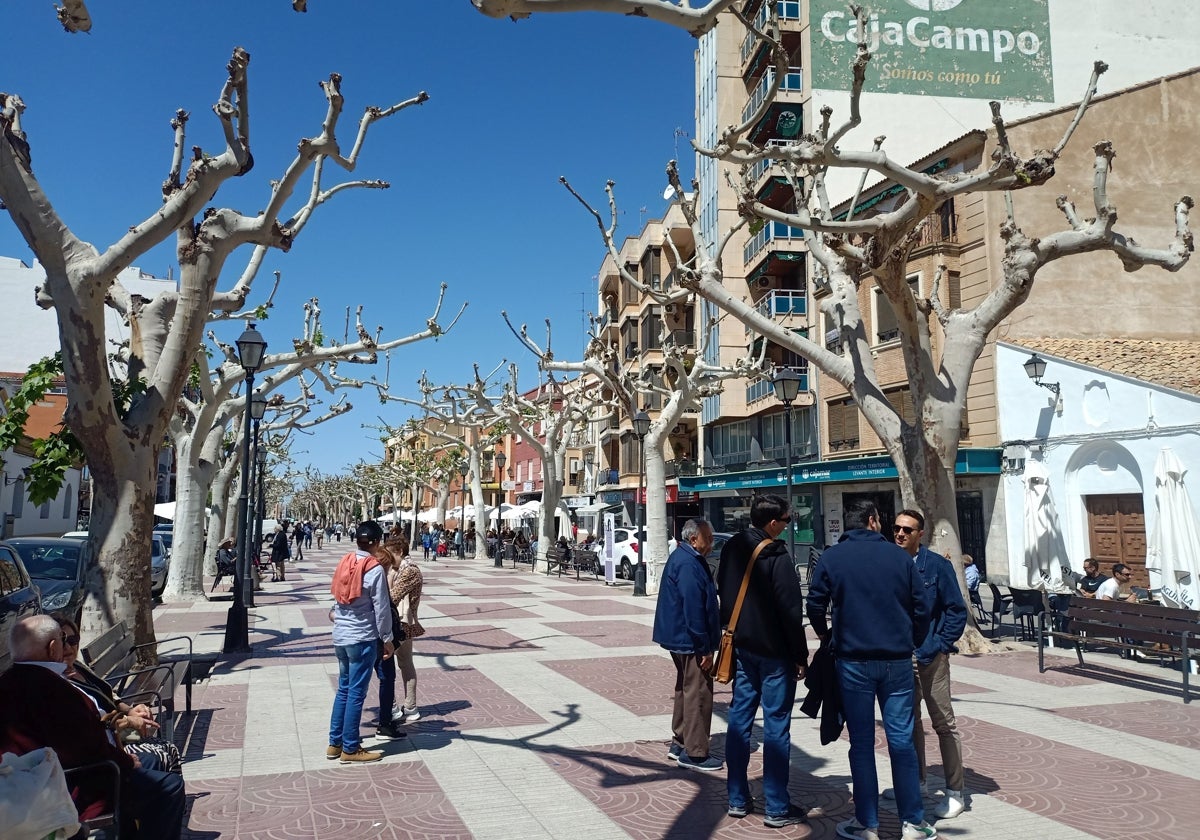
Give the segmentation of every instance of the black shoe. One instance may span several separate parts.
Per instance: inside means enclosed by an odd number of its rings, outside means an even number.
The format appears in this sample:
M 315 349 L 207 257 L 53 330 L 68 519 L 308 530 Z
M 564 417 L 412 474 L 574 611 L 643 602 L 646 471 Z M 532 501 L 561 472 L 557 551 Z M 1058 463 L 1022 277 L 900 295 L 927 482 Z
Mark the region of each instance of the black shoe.
M 764 826 L 771 828 L 782 828 L 795 825 L 807 824 L 808 820 L 805 811 L 794 806 L 790 806 L 787 814 L 778 816 L 768 815 L 764 817 Z
M 754 804 L 752 799 L 742 806 L 729 805 L 727 809 L 727 815 L 732 818 L 740 819 L 745 817 L 749 814 L 754 812 Z
M 401 730 L 393 723 L 383 724 L 378 726 L 376 732 L 377 737 L 381 737 L 393 739 L 403 738 L 407 737 L 407 733 Z

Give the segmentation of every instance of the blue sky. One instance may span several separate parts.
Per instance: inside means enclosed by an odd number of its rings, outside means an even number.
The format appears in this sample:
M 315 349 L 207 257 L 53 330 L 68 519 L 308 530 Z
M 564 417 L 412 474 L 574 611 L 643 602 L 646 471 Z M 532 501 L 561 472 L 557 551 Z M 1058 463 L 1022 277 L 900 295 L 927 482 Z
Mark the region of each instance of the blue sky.
M 410 394 L 422 369 L 436 382 L 465 381 L 474 361 L 489 370 L 502 359 L 519 361 L 532 385 L 534 362 L 502 325 L 500 309 L 543 336 L 542 320 L 552 319 L 558 356 L 579 356 L 584 312 L 595 310 L 595 280 L 604 250 L 594 223 L 557 182 L 564 174 L 593 201 L 602 205 L 604 182 L 613 178 L 623 210 L 618 233 L 630 236 L 663 211 L 664 166 L 678 152 L 685 177 L 692 171 L 694 41 L 683 32 L 651 22 L 598 14 L 544 15 L 516 23 L 484 18 L 465 0 L 393 3 L 376 0 L 311 0 L 307 15 L 293 13 L 287 0 L 180 2 L 133 0 L 90 2 L 95 28 L 87 35 L 66 35 L 45 1 L 6 0 L 6 45 L 0 56 L 0 90 L 22 95 L 35 172 L 61 215 L 78 235 L 102 248 L 157 208 L 171 153 L 170 117 L 181 107 L 191 112 L 187 145 L 221 149 L 221 131 L 212 111 L 233 46 L 249 50 L 253 172 L 219 192 L 215 203 L 251 212 L 266 203 L 267 185 L 291 160 L 297 139 L 317 133 L 326 106 L 317 82 L 338 71 L 346 101 L 341 136 L 345 151 L 364 105 L 390 105 L 426 89 L 431 100 L 374 125 L 354 177 L 388 179 L 392 190 L 348 192 L 320 209 L 289 254 L 272 253 L 255 286 L 265 296 L 274 269 L 284 274 L 272 317 L 260 327 L 273 350 L 289 346 L 301 323 L 300 303 L 318 295 L 329 333 L 340 336 L 345 307 L 365 304 L 364 322 L 393 336 L 416 332 L 430 313 L 441 281 L 449 284 L 444 318 L 468 300 L 469 310 L 451 335 L 399 350 L 392 359 L 392 391 Z M 365 391 L 350 396 L 356 410 L 293 443 L 296 460 L 332 473 L 357 460 L 381 455 L 376 433 L 362 424 L 399 423 L 410 414 L 401 405 L 382 406 Z M 161 277 L 175 263 L 174 238 L 137 261 L 140 268 Z M 0 254 L 30 260 L 31 252 L 8 218 L 0 220 Z M 245 263 L 241 251 L 228 263 L 221 289 Z M 241 331 L 229 324 L 219 332 L 230 341 Z

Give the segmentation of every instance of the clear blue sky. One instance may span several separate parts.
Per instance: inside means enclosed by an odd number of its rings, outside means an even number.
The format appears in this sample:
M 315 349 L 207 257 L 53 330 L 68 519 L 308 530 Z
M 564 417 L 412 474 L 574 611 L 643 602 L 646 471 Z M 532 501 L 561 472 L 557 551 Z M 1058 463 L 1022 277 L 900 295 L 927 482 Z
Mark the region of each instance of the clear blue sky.
M 170 118 L 178 107 L 191 112 L 187 143 L 218 151 L 224 142 L 210 106 L 216 101 L 233 46 L 249 50 L 253 172 L 219 192 L 215 204 L 252 212 L 266 203 L 267 185 L 292 159 L 297 139 L 317 134 L 326 106 L 317 82 L 338 71 L 346 101 L 340 136 L 347 151 L 364 105 L 390 105 L 425 89 L 432 99 L 373 126 L 355 177 L 388 179 L 392 190 L 348 192 L 320 209 L 289 254 L 271 253 L 256 282 L 259 297 L 266 294 L 273 269 L 284 274 L 273 315 L 261 328 L 272 350 L 287 347 L 301 325 L 300 302 L 318 295 L 329 334 L 340 335 L 346 307 L 364 303 L 367 327 L 383 324 L 387 335 L 411 334 L 423 327 L 442 281 L 450 284 L 444 317 L 469 300 L 468 312 L 451 335 L 402 349 L 392 357 L 392 392 L 414 395 L 413 384 L 424 368 L 435 382 L 465 381 L 474 361 L 489 369 L 505 358 L 521 363 L 524 383 L 533 384 L 533 359 L 502 326 L 500 309 L 543 334 L 542 320 L 552 318 L 558 356 L 578 356 L 582 345 L 582 312 L 595 310 L 595 280 L 604 250 L 594 223 L 557 182 L 562 174 L 599 205 L 606 179 L 614 179 L 623 211 L 619 234 L 636 235 L 643 220 L 662 214 L 665 163 L 678 152 L 685 177 L 693 170 L 688 140 L 694 129 L 693 40 L 683 32 L 656 23 L 607 15 L 542 15 L 516 23 L 484 18 L 465 0 L 396 3 L 383 0 L 310 0 L 308 14 L 295 14 L 286 0 L 179 2 L 152 0 L 93 1 L 91 34 L 64 34 L 48 1 L 5 0 L 5 47 L 0 53 L 0 90 L 22 95 L 35 172 L 61 215 L 78 235 L 102 248 L 157 208 L 171 153 Z M 351 394 L 356 410 L 294 443 L 295 460 L 333 473 L 356 460 L 382 454 L 376 435 L 362 424 L 400 423 L 410 412 L 362 393 Z M 174 237 L 136 262 L 144 270 L 162 277 L 175 262 Z M 0 219 L 0 254 L 29 260 L 32 254 L 9 219 Z M 249 250 L 232 258 L 219 286 L 227 289 Z M 241 330 L 226 325 L 220 334 L 231 341 Z M 349 365 L 342 370 L 369 376 L 369 369 Z

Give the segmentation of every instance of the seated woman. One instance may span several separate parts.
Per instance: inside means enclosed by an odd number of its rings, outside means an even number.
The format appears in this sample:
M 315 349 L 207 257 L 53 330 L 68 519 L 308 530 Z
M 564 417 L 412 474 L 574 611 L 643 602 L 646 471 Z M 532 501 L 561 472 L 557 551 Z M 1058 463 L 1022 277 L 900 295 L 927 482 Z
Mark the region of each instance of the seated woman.
M 158 736 L 159 724 L 154 720 L 150 709 L 144 704 L 131 705 L 118 698 L 106 681 L 78 660 L 80 639 L 78 627 L 70 619 L 58 618 L 64 636 L 63 661 L 66 666 L 64 676 L 73 682 L 95 701 L 99 708 L 104 722 L 116 733 L 118 741 L 126 752 L 134 756 L 152 754 L 157 758 L 159 769 L 169 772 L 181 773 L 181 755 L 175 744 Z

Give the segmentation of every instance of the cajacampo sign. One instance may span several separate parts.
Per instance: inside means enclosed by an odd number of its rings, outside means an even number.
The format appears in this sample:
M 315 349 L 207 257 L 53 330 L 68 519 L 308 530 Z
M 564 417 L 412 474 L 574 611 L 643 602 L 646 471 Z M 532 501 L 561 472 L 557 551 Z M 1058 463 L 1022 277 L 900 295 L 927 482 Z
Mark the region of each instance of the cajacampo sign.
M 1017 98 L 1035 101 L 1053 101 L 1053 89 L 1048 0 L 869 0 L 866 37 L 873 55 L 868 67 L 865 91 L 991 99 Z M 852 79 L 851 68 L 857 44 L 856 23 L 845 0 L 812 0 L 812 88 L 849 90 Z

